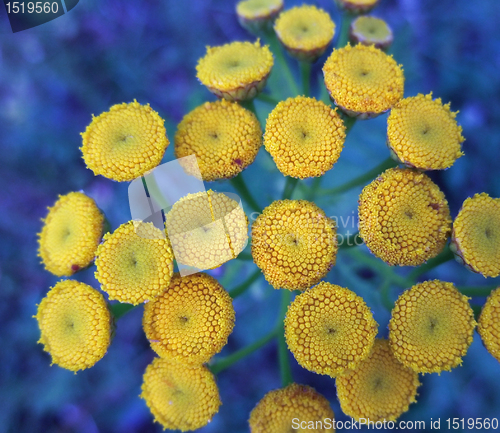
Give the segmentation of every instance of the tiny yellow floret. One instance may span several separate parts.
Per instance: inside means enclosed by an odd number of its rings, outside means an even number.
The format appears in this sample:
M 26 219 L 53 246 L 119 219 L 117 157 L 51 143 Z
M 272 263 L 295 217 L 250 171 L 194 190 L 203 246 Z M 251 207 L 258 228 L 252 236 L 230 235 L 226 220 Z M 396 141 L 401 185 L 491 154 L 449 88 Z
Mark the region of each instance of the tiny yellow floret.
M 477 329 L 484 345 L 490 354 L 493 356 L 500 362 L 500 288 L 498 288 L 491 293 L 483 307 L 479 317 Z

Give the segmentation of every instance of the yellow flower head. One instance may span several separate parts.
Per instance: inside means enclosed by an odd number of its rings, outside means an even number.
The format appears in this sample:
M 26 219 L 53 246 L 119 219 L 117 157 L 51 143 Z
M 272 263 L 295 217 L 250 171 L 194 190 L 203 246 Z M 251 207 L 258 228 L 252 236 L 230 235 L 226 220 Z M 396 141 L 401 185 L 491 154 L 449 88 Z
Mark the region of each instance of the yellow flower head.
M 335 26 L 328 13 L 311 5 L 303 5 L 291 9 L 281 13 L 276 21 L 274 28 L 278 38 L 290 54 L 300 60 L 313 62 L 324 53 L 334 36 Z
M 186 431 L 196 430 L 208 424 L 213 416 L 217 413 L 221 403 L 217 386 L 213 374 L 204 366 L 190 366 L 160 358 L 155 358 L 151 364 L 147 367 L 143 379 L 142 392 L 140 397 L 144 399 L 155 419 L 166 429 Z
M 262 30 L 271 30 L 271 25 L 275 18 L 281 11 L 283 8 L 283 0 L 244 0 L 237 3 L 236 10 L 238 21 L 242 26 L 253 33 L 257 33 Z
M 122 225 L 111 234 L 109 233 L 104 236 L 104 241 L 97 250 L 96 265 L 97 269 L 95 276 L 101 284 L 101 288 L 109 295 L 109 299 L 135 305 L 151 299 L 160 294 L 168 287 L 173 273 L 173 255 L 169 240 L 165 237 L 163 232 L 158 229 L 151 223 L 146 223 L 131 221 Z
M 64 196 L 60 196 L 57 202 L 49 210 L 47 217 L 43 220 L 44 225 L 39 235 L 39 255 L 47 270 L 58 276 L 70 276 L 79 270 L 86 267 L 92 263 L 103 233 L 104 221 L 104 216 L 100 211 L 93 199 L 80 192 L 72 192 Z
M 459 261 L 472 271 L 481 274 L 485 277 L 497 277 L 500 273 L 500 198 L 491 198 L 487 193 L 481 193 L 465 200 L 453 224 L 452 241 L 451 247 Z
M 449 104 L 443 105 L 440 99 L 432 100 L 432 94 L 424 95 L 420 94 L 415 97 L 405 98 L 398 102 L 392 109 L 388 119 L 388 137 L 387 144 L 396 157 L 407 166 L 425 170 L 445 169 L 451 167 L 457 158 L 463 155 L 460 147 L 465 138 L 461 135 L 462 128 L 455 121 L 456 113 L 451 112 Z
M 218 193 L 210 190 L 194 194 L 190 194 L 177 201 L 166 216 L 166 228 L 175 253 L 176 259 L 181 264 L 202 270 L 215 268 L 236 257 L 246 246 L 248 238 L 248 220 L 239 203 L 223 193 Z
M 337 112 L 322 102 L 315 99 L 298 96 L 279 103 L 269 115 L 266 124 L 266 129 L 264 137 L 264 145 L 273 158 L 279 170 L 285 175 L 303 179 L 304 178 L 323 175 L 326 171 L 331 169 L 340 156 L 345 138 L 345 126 Z
M 453 284 L 435 280 L 421 283 L 404 292 L 398 299 L 393 310 L 389 326 L 389 338 L 392 350 L 399 361 L 416 372 L 425 373 L 448 371 L 462 363 L 462 359 L 472 342 L 475 323 L 473 311 L 468 302 L 468 298 L 460 293 Z
M 374 320 L 371 312 L 364 300 L 353 292 L 345 288 L 325 282 L 321 283 L 297 296 L 288 309 L 285 320 L 285 337 L 289 348 L 300 365 L 310 371 L 335 377 L 348 369 L 354 368 L 370 354 L 377 332 L 377 324 Z
M 386 171 L 363 189 L 359 199 L 359 227 L 360 235 L 372 253 L 390 265 L 417 266 L 434 257 L 443 249 L 451 230 L 451 220 L 447 201 L 437 185 L 433 183 L 429 177 L 422 173 L 409 169 L 394 168 Z
M 197 157 L 198 166 L 204 181 L 211 181 L 234 177 L 254 161 L 262 143 L 262 133 L 259 122 L 253 113 L 236 103 L 232 103 L 225 100 L 221 100 L 212 103 L 208 102 L 198 107 L 185 116 L 179 125 L 175 138 L 175 154 L 178 159 L 193 154 Z
M 375 47 L 358 44 L 353 47 L 349 45 L 343 48 L 334 50 L 323 66 L 324 80 L 331 97 L 335 104 L 347 114 L 363 119 L 372 118 L 387 111 L 403 97 L 404 85 L 404 77 L 402 69 L 393 58 Z
M 143 320 L 143 326 L 146 336 L 151 343 L 152 348 L 163 358 L 189 364 L 201 364 L 209 361 L 211 357 L 222 350 L 234 326 L 234 312 L 231 297 L 214 278 L 206 274 L 199 273 L 183 277 L 176 273 L 172 279 L 169 287 L 164 293 L 145 305 Z
M 220 97 L 233 101 L 239 101 L 253 98 L 262 90 L 273 65 L 273 58 L 268 46 L 261 47 L 260 41 L 254 43 L 246 42 L 235 42 L 216 47 L 207 47 L 207 54 L 199 60 L 196 68 L 198 79 L 213 93 Z
M 401 364 L 394 356 L 387 340 L 377 339 L 369 357 L 360 363 L 358 367 L 336 378 L 336 386 L 338 398 L 343 412 L 357 421 L 362 418 L 375 422 L 386 420 L 393 421 L 409 409 L 409 404 L 416 402 L 417 389 L 420 384 L 417 373 Z
M 351 24 L 349 31 L 350 40 L 356 44 L 360 43 L 364 45 L 373 45 L 377 48 L 384 50 L 387 50 L 393 41 L 393 34 L 391 29 L 385 21 L 381 19 L 369 16 L 358 16 Z
M 293 383 L 284 388 L 271 391 L 266 394 L 251 412 L 249 422 L 251 433 L 288 433 L 293 426 L 293 420 L 307 421 L 308 426 L 312 423 L 313 427 L 308 427 L 308 431 L 333 433 L 335 429 L 331 428 L 315 429 L 317 423 L 321 423 L 324 427 L 329 422 L 334 421 L 334 414 L 327 399 L 316 391 L 315 389 L 306 385 L 302 385 Z M 294 429 L 292 431 L 304 431 Z M 327 423 L 324 419 L 328 419 Z
M 88 285 L 72 280 L 64 280 L 57 283 L 48 293 L 39 305 L 36 317 L 41 333 L 40 343 L 44 344 L 44 350 L 51 354 L 52 362 L 63 368 L 73 371 L 77 371 L 91 367 L 105 355 L 111 340 L 112 328 L 112 319 L 103 296 L 97 291 Z
M 371 10 L 378 4 L 379 0 L 335 0 L 336 4 L 342 9 L 352 14 L 361 14 L 369 12 Z
M 253 223 L 252 230 L 252 254 L 254 262 L 262 271 L 267 281 L 275 288 L 283 288 L 291 290 L 306 289 L 319 282 L 328 272 L 335 263 L 337 249 L 336 228 L 334 222 L 325 215 L 324 211 L 317 207 L 314 203 L 302 200 L 285 200 L 272 202 Z
M 491 293 L 482 309 L 478 322 L 478 326 L 477 329 L 480 336 L 486 349 L 500 362 L 500 288 L 498 288 Z
M 124 103 L 112 106 L 109 111 L 95 117 L 82 135 L 83 141 L 82 151 L 84 160 L 88 168 L 96 174 L 118 181 L 131 181 L 156 167 L 160 162 L 169 143 L 164 125 L 164 120 L 149 105 L 141 105 L 135 101 L 128 104 Z

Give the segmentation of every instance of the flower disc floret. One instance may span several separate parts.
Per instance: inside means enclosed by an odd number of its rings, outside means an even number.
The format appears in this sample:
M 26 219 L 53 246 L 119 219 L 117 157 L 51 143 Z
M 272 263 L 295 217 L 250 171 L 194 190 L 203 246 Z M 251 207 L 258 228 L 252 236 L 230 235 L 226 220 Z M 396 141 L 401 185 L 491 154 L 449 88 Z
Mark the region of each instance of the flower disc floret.
M 241 25 L 248 30 L 254 33 L 264 30 L 271 30 L 273 21 L 282 10 L 284 5 L 282 0 L 244 0 L 237 3 L 236 10 L 238 20 Z
M 322 102 L 312 98 L 298 96 L 279 103 L 268 116 L 264 138 L 264 144 L 266 149 L 272 156 L 278 168 L 283 175 L 304 179 L 304 178 L 320 176 L 332 168 L 340 156 L 346 136 L 344 124 L 337 112 Z
M 93 199 L 80 192 L 72 192 L 64 196 L 60 196 L 57 202 L 49 210 L 47 217 L 43 220 L 44 225 L 39 235 L 39 254 L 46 269 L 58 276 L 70 276 L 79 270 L 88 266 L 93 262 L 97 248 L 101 240 L 103 232 L 105 218 Z
M 335 0 L 336 4 L 342 9 L 352 14 L 361 14 L 369 12 L 371 10 L 378 4 L 379 0 Z
M 369 16 L 358 16 L 351 24 L 349 31 L 349 39 L 355 44 L 360 43 L 364 45 L 373 45 L 377 48 L 384 50 L 387 50 L 393 41 L 393 34 L 391 29 L 385 21 L 381 19 Z
M 325 213 L 313 203 L 303 200 L 284 200 L 272 202 L 255 221 L 252 227 L 252 254 L 254 262 L 262 271 L 266 280 L 275 288 L 283 288 L 291 290 L 306 289 L 319 282 L 328 272 L 335 263 L 337 251 L 336 227 L 334 221 L 326 217 Z
M 169 143 L 164 125 L 164 120 L 149 105 L 142 105 L 135 101 L 129 104 L 125 103 L 112 106 L 109 111 L 93 118 L 91 123 L 82 134 L 83 142 L 82 148 L 83 158 L 88 168 L 96 174 L 118 181 L 131 181 L 156 167 L 160 162 Z
M 370 310 L 363 299 L 348 289 L 325 282 L 321 283 L 297 296 L 288 309 L 285 320 L 285 337 L 289 348 L 300 365 L 310 371 L 335 377 L 349 369 L 353 369 L 364 359 L 368 357 L 373 346 L 377 332 L 377 325 Z
M 500 363 L 500 288 L 498 288 L 491 293 L 483 307 L 479 317 L 477 329 L 479 334 L 480 335 L 484 345 L 490 354 L 496 358 Z
M 462 363 L 462 359 L 472 342 L 475 323 L 473 311 L 468 302 L 468 298 L 460 293 L 452 283 L 435 280 L 421 283 L 404 292 L 396 302 L 389 325 L 389 339 L 392 350 L 398 360 L 415 371 L 421 373 L 428 373 L 448 371 Z
M 359 227 L 360 235 L 372 253 L 390 265 L 417 266 L 434 257 L 443 249 L 451 231 L 451 221 L 448 204 L 442 192 L 425 174 L 409 169 L 393 168 L 385 172 L 364 188 L 359 198 Z

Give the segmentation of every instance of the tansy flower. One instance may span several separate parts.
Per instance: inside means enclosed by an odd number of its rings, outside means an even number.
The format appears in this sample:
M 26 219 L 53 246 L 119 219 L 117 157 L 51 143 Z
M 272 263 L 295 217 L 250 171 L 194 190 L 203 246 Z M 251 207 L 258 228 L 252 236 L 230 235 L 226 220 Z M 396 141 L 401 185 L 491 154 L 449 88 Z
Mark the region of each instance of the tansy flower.
M 96 265 L 97 269 L 95 276 L 101 284 L 101 288 L 109 295 L 109 299 L 135 305 L 151 299 L 160 294 L 168 287 L 173 273 L 173 255 L 169 240 L 165 238 L 164 234 L 151 223 L 146 223 L 131 221 L 117 228 L 112 234 L 108 233 L 104 237 L 104 241 L 97 250 Z
M 280 13 L 283 8 L 283 0 L 244 0 L 237 3 L 236 10 L 238 20 L 241 25 L 252 33 L 257 33 L 263 30 L 270 30 L 275 17 Z
M 491 293 L 482 309 L 481 313 L 479 317 L 477 329 L 480 336 L 486 349 L 500 362 L 500 288 L 498 288 Z
M 343 412 L 358 422 L 362 418 L 375 422 L 386 420 L 393 421 L 409 409 L 409 404 L 416 402 L 417 389 L 420 384 L 417 373 L 401 364 L 394 356 L 387 340 L 377 339 L 369 357 L 360 363 L 358 367 L 341 375 L 336 378 L 336 386 L 338 398 Z
M 396 302 L 389 325 L 389 339 L 392 350 L 399 361 L 416 372 L 425 373 L 448 371 L 461 364 L 462 358 L 466 353 L 473 339 L 473 332 L 476 324 L 473 311 L 468 302 L 468 298 L 460 293 L 452 283 L 435 280 L 421 283 L 404 292 Z
M 291 9 L 281 13 L 275 23 L 274 27 L 277 37 L 291 55 L 296 58 L 304 61 L 313 62 L 323 54 L 334 36 L 335 26 L 328 13 L 311 5 L 303 5 Z
M 460 147 L 465 138 L 461 135 L 462 129 L 455 120 L 456 114 L 450 111 L 450 104 L 443 105 L 440 99 L 432 100 L 432 94 L 424 95 L 420 94 L 415 97 L 405 98 L 398 102 L 392 109 L 388 119 L 388 137 L 387 144 L 398 160 L 409 166 L 424 170 L 445 169 L 451 167 L 457 158 L 463 155 Z
M 112 319 L 103 296 L 97 291 L 88 285 L 72 280 L 63 280 L 56 284 L 48 293 L 39 305 L 36 317 L 41 333 L 40 343 L 44 344 L 44 350 L 50 353 L 54 364 L 72 371 L 77 371 L 91 367 L 104 356 L 110 343 L 112 330 Z
M 388 110 L 403 97 L 404 85 L 404 78 L 402 69 L 391 56 L 372 46 L 365 46 L 359 44 L 353 47 L 349 45 L 343 48 L 334 50 L 323 66 L 324 80 L 331 97 L 337 106 L 350 116 L 355 116 L 361 119 L 372 118 Z
M 491 198 L 487 193 L 481 193 L 465 200 L 453 224 L 452 241 L 451 247 L 458 260 L 473 272 L 479 273 L 486 277 L 497 277 L 500 273 L 500 198 Z
M 204 366 L 190 366 L 160 358 L 155 358 L 151 364 L 147 367 L 143 379 L 142 392 L 140 397 L 144 399 L 155 419 L 166 429 L 186 431 L 196 430 L 208 424 L 217 412 L 221 403 L 217 386 L 213 374 Z
M 88 168 L 96 174 L 118 181 L 131 181 L 156 167 L 160 162 L 169 143 L 164 125 L 164 120 L 149 105 L 141 105 L 135 101 L 128 104 L 124 103 L 112 106 L 109 111 L 93 118 L 91 123 L 82 134 L 83 142 L 82 151 L 84 160 Z
M 273 57 L 267 46 L 261 47 L 260 41 L 254 43 L 246 42 L 236 42 L 216 47 L 207 47 L 207 54 L 199 60 L 196 68 L 198 79 L 213 93 L 220 97 L 233 101 L 238 101 L 251 99 L 264 88 L 267 79 L 273 65 Z
M 378 4 L 379 0 L 335 0 L 336 4 L 342 9 L 352 14 L 361 14 L 369 12 L 372 9 Z
M 350 290 L 325 282 L 321 283 L 297 296 L 288 309 L 285 320 L 285 337 L 290 350 L 299 364 L 308 370 L 321 374 L 325 374 L 335 377 L 348 369 L 353 369 L 364 359 L 368 356 L 372 348 L 377 332 L 377 325 L 370 310 L 363 299 Z
M 206 274 L 199 273 L 183 277 L 176 273 L 172 279 L 169 287 L 165 292 L 146 304 L 144 309 L 143 326 L 145 333 L 153 348 L 161 357 L 188 364 L 201 364 L 209 361 L 212 356 L 219 352 L 227 342 L 227 339 L 233 328 L 235 315 L 230 296 L 214 278 Z
M 287 433 L 291 431 L 304 431 L 294 429 L 294 420 L 305 421 L 308 426 L 306 431 L 323 432 L 328 432 L 332 433 L 336 430 L 325 425 L 329 422 L 331 426 L 334 421 L 334 414 L 327 399 L 316 391 L 315 389 L 306 385 L 301 385 L 296 383 L 292 383 L 286 387 L 268 392 L 259 402 L 250 414 L 249 424 L 251 433 Z M 325 427 L 320 429 L 316 427 L 319 423 Z M 324 419 L 328 419 L 327 423 Z
M 372 253 L 390 265 L 417 266 L 434 257 L 444 248 L 451 229 L 451 220 L 448 205 L 443 193 L 425 174 L 408 169 L 393 168 L 385 172 L 364 188 L 359 198 L 359 227 L 360 235 Z
M 349 39 L 355 44 L 360 43 L 364 45 L 373 45 L 377 48 L 384 50 L 387 50 L 393 41 L 393 34 L 391 29 L 385 21 L 381 19 L 369 16 L 360 16 L 353 20 L 349 29 Z
M 93 199 L 80 192 L 72 192 L 64 196 L 60 196 L 57 202 L 49 210 L 47 217 L 43 220 L 44 225 L 39 235 L 39 255 L 47 270 L 58 276 L 69 276 L 92 263 L 98 246 L 101 240 L 105 219 Z
M 323 175 L 326 171 L 331 169 L 340 156 L 345 138 L 345 127 L 337 112 L 322 102 L 315 99 L 298 96 L 279 103 L 269 115 L 266 124 L 266 129 L 264 137 L 264 145 L 273 158 L 279 170 L 285 175 L 300 178 L 304 178 Z
M 262 271 L 267 281 L 275 288 L 283 288 L 291 290 L 308 288 L 320 281 L 328 272 L 335 263 L 337 250 L 336 229 L 334 222 L 325 215 L 324 211 L 317 207 L 314 203 L 302 200 L 285 200 L 273 202 L 260 214 L 252 225 L 252 254 L 254 262 Z
M 210 181 L 234 177 L 254 161 L 262 142 L 262 133 L 259 122 L 253 113 L 236 103 L 221 100 L 212 103 L 208 102 L 196 108 L 184 117 L 178 126 L 177 132 L 175 136 L 175 154 L 178 159 L 193 154 L 197 157 L 198 166 L 204 181 Z

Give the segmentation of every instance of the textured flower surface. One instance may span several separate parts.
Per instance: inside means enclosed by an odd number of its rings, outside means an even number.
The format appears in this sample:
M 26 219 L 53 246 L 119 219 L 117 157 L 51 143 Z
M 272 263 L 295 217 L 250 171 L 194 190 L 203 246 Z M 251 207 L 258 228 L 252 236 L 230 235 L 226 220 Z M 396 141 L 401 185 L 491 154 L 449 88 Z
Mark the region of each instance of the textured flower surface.
M 185 116 L 178 126 L 175 138 L 175 154 L 178 159 L 192 154 L 196 156 L 199 169 L 204 181 L 211 181 L 230 178 L 235 176 L 254 161 L 262 143 L 262 133 L 259 122 L 253 113 L 236 103 L 232 103 L 225 100 L 213 102 L 207 102 L 195 109 Z
M 478 322 L 477 330 L 486 348 L 500 363 L 500 288 L 498 288 L 491 293 L 483 307 Z
M 349 31 L 350 40 L 355 43 L 360 43 L 364 45 L 373 45 L 377 48 L 385 50 L 393 43 L 393 34 L 391 29 L 384 20 L 370 16 L 358 16 L 351 24 Z
M 301 431 L 322 432 L 334 432 L 334 428 L 327 428 L 328 424 L 325 420 L 333 421 L 334 414 L 329 404 L 328 400 L 311 387 L 294 383 L 285 388 L 274 390 L 269 392 L 263 397 L 252 411 L 250 415 L 249 423 L 251 433 L 288 433 L 292 431 L 303 432 Z M 307 425 L 306 429 L 297 429 L 293 428 L 293 420 L 307 421 Z M 316 425 L 322 425 L 322 428 L 317 428 Z
M 279 170 L 285 175 L 303 179 L 310 177 L 323 175 L 326 171 L 330 170 L 337 161 L 342 150 L 345 138 L 345 126 L 337 112 L 322 102 L 315 99 L 298 96 L 279 103 L 268 116 L 264 138 L 264 144 L 266 149 L 272 156 Z
M 124 103 L 112 106 L 109 111 L 93 118 L 91 123 L 82 134 L 83 142 L 82 148 L 83 158 L 88 168 L 96 174 L 118 181 L 131 181 L 156 167 L 160 162 L 169 143 L 164 125 L 164 120 L 148 105 L 142 105 L 135 101 L 128 104 Z
M 474 329 L 476 325 L 473 312 L 468 302 L 468 298 L 460 293 L 452 283 L 433 280 L 418 284 L 403 293 L 396 302 L 389 325 L 389 339 L 392 350 L 399 361 L 416 372 L 425 373 L 448 371 L 462 363 L 462 359 L 472 342 Z
M 395 420 L 409 409 L 409 404 L 416 402 L 417 389 L 420 384 L 417 373 L 400 363 L 394 356 L 387 340 L 377 339 L 369 357 L 360 363 L 358 367 L 341 375 L 336 378 L 337 395 L 343 412 L 357 421 L 361 418 L 368 419 L 373 422 L 388 420 Z
M 155 419 L 166 429 L 186 431 L 196 430 L 208 424 L 221 405 L 218 389 L 213 375 L 204 365 L 190 366 L 156 357 L 146 369 L 143 379 L 141 398 L 145 400 Z
M 348 289 L 325 282 L 321 283 L 297 296 L 288 309 L 285 320 L 285 337 L 290 350 L 299 364 L 310 371 L 335 377 L 348 369 L 353 369 L 370 354 L 377 332 L 377 324 L 374 320 L 371 312 L 363 299 Z
M 368 12 L 376 6 L 379 0 L 335 0 L 336 4 L 342 9 L 350 13 L 355 14 L 360 14 Z
M 465 200 L 453 224 L 452 241 L 451 247 L 460 262 L 473 272 L 479 273 L 486 277 L 497 277 L 500 273 L 500 198 L 491 198 L 487 193 L 481 193 Z
M 265 209 L 252 226 L 252 254 L 254 262 L 262 271 L 267 281 L 275 288 L 283 288 L 292 290 L 309 288 L 325 276 L 335 263 L 337 250 L 336 228 L 334 222 L 325 215 L 324 211 L 317 207 L 314 203 L 303 200 L 283 200 L 274 202 Z
M 69 276 L 91 264 L 103 234 L 104 222 L 104 216 L 100 211 L 93 199 L 80 192 L 72 192 L 64 196 L 60 196 L 57 202 L 49 210 L 47 217 L 43 220 L 44 225 L 39 235 L 39 255 L 47 270 L 58 276 Z
M 409 169 L 394 168 L 388 170 L 378 177 L 370 184 L 364 188 L 359 198 L 359 228 L 360 234 L 370 251 L 390 265 L 418 266 L 439 253 L 444 247 L 451 231 L 451 220 L 447 201 L 437 185 L 432 182 L 429 177 L 422 173 Z
M 36 317 L 41 333 L 40 343 L 44 344 L 44 350 L 50 353 L 53 363 L 72 371 L 77 371 L 91 367 L 104 356 L 110 343 L 112 330 L 112 319 L 103 296 L 97 291 L 88 285 L 72 280 L 63 280 L 56 284 L 39 304 Z

